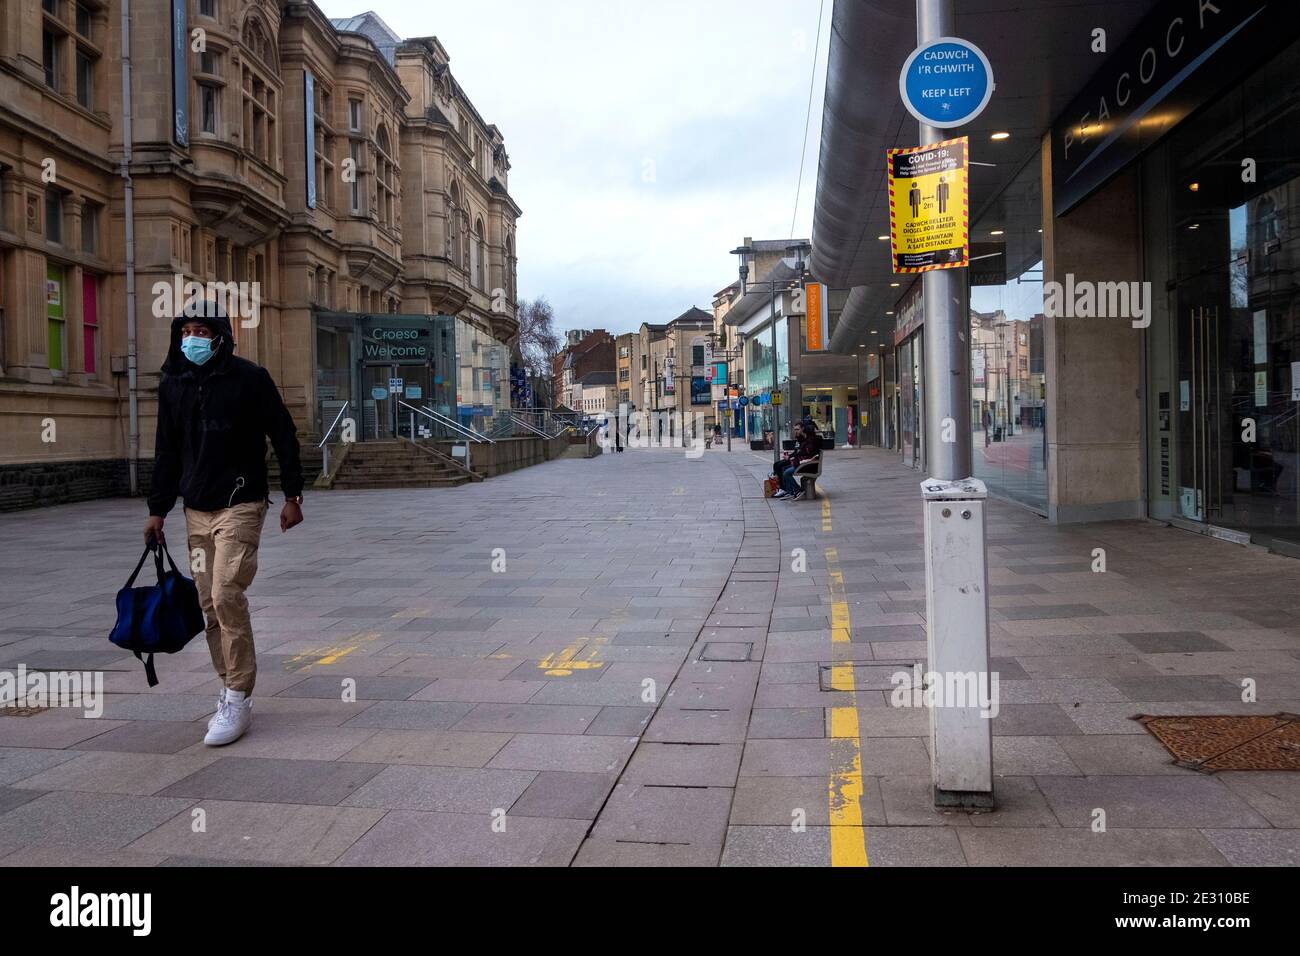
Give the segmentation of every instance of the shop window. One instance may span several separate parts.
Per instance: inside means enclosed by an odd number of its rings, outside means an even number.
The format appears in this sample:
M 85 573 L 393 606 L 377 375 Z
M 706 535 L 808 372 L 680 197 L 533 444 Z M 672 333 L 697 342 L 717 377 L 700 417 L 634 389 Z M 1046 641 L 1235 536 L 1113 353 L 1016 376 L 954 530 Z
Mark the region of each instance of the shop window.
M 84 369 L 87 375 L 97 375 L 100 337 L 99 318 L 99 277 L 90 273 L 83 273 L 83 345 Z
M 986 267 L 975 273 L 970 296 L 971 388 L 974 472 L 992 491 L 1043 512 L 1047 510 L 1046 368 L 1042 353 L 1044 322 L 1042 239 L 1040 231 L 1042 202 L 1039 163 L 1031 162 L 1012 180 L 984 218 L 974 224 L 973 234 L 994 239 L 973 244 L 972 252 Z

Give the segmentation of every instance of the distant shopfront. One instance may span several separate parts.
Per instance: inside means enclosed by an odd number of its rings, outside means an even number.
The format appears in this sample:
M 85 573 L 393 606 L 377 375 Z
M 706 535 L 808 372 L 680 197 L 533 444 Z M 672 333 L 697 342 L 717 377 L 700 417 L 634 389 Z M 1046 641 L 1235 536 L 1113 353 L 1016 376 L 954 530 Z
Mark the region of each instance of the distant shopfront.
M 410 437 L 413 414 L 418 432 L 422 418 L 417 410 L 426 409 L 487 434 L 510 406 L 510 360 L 508 348 L 471 323 L 454 316 L 423 316 L 317 312 L 315 321 L 316 432 L 323 435 L 347 404 L 356 417 L 359 440 L 368 441 Z

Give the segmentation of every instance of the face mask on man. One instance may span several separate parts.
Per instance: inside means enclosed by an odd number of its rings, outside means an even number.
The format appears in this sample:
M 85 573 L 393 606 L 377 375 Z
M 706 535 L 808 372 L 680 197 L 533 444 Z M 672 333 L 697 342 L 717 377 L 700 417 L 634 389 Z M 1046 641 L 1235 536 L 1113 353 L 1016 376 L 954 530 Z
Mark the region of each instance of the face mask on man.
M 201 366 L 211 359 L 214 353 L 215 341 L 214 339 L 197 336 L 184 336 L 181 343 L 181 350 L 184 356 L 192 363 Z

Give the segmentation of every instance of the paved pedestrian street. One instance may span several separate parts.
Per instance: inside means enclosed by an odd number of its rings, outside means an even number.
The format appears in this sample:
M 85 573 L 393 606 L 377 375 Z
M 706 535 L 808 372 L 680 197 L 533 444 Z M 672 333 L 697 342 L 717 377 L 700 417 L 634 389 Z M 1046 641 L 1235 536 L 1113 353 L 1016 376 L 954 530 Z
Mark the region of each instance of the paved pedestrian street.
M 764 454 L 713 449 L 694 461 L 679 450 L 634 449 L 626 454 L 556 461 L 477 484 L 432 490 L 308 493 L 304 526 L 282 536 L 272 509 L 250 598 L 260 660 L 252 731 L 232 746 L 212 750 L 201 743 L 218 691 L 203 639 L 158 662 L 161 685 L 149 691 L 139 662 L 108 644 L 114 597 L 140 554 L 141 502 L 108 500 L 0 515 L 0 670 L 102 671 L 106 698 L 98 719 L 64 707 L 0 717 L 0 864 L 15 865 L 317 864 L 322 865 L 1220 865 L 1300 863 L 1300 774 L 1182 769 L 1133 716 L 1300 712 L 1300 563 L 1145 521 L 1056 527 L 1018 507 L 991 501 L 988 520 L 993 669 L 1000 675 L 1001 708 L 994 724 L 995 812 L 936 812 L 931 797 L 926 710 L 892 705 L 892 675 L 926 659 L 920 479 L 890 454 L 867 450 L 829 453 L 820 499 L 789 503 L 763 498 Z M 177 558 L 183 538 L 179 511 L 166 525 Z M 1247 678 L 1258 700 L 1242 702 Z

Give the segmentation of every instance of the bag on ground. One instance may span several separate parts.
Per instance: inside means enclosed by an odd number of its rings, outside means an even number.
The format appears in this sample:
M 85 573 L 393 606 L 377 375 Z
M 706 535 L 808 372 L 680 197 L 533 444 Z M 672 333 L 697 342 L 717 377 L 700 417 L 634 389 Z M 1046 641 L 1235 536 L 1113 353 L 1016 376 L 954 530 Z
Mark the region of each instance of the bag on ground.
M 155 653 L 176 653 L 183 649 L 193 637 L 205 630 L 205 622 L 196 586 L 192 580 L 183 576 L 164 545 L 151 542 L 146 548 L 129 579 L 116 596 L 117 621 L 109 637 L 112 643 L 133 653 L 144 664 L 148 685 L 152 687 L 158 684 L 153 658 Z M 133 586 L 150 552 L 153 552 L 157 575 L 157 584 L 137 588 Z M 171 570 L 164 570 L 163 558 L 165 554 Z
M 779 489 L 779 481 L 774 477 L 770 476 L 765 479 L 763 487 L 764 491 L 764 496 L 769 498 L 774 496 Z

